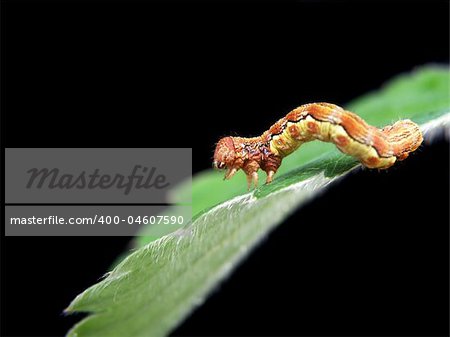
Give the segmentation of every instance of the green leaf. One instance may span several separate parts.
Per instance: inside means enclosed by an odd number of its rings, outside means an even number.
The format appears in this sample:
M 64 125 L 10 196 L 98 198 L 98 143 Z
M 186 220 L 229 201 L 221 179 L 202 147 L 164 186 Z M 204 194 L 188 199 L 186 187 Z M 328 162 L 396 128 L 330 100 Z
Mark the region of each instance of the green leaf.
M 218 174 L 208 171 L 193 178 L 193 203 L 195 216 L 191 223 L 138 249 L 123 260 L 104 279 L 81 294 L 71 303 L 66 312 L 83 311 L 93 313 L 78 324 L 69 332 L 69 336 L 165 336 L 179 324 L 193 309 L 204 301 L 210 291 L 216 287 L 251 250 L 262 239 L 292 212 L 307 200 L 313 198 L 329 184 L 360 166 L 355 160 L 340 153 L 329 144 L 309 143 L 283 163 L 282 170 L 272 184 L 262 186 L 250 193 L 245 193 L 245 182 L 242 176 L 225 183 Z M 434 130 L 450 124 L 449 83 L 449 72 L 447 68 L 426 67 L 408 75 L 403 75 L 395 79 L 379 92 L 367 95 L 348 105 L 349 109 L 356 112 L 372 124 L 382 126 L 400 118 L 410 118 L 421 123 L 427 139 Z M 188 193 L 181 186 L 178 193 Z

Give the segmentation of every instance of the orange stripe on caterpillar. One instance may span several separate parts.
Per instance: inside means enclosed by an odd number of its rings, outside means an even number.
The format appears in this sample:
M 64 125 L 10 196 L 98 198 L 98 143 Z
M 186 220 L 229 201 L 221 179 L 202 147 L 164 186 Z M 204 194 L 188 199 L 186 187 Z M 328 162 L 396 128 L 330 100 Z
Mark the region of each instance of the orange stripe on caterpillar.
M 256 187 L 258 183 L 257 171 L 262 168 L 267 174 L 266 183 L 270 183 L 284 158 L 300 147 L 303 143 L 315 140 L 334 143 L 340 151 L 356 158 L 366 167 L 371 168 L 385 169 L 393 165 L 396 161 L 405 159 L 409 154 L 417 149 L 423 141 L 422 134 L 417 124 L 409 120 L 402 120 L 381 129 L 368 125 L 363 119 L 351 112 L 347 111 L 336 105 L 328 103 L 313 103 L 303 105 L 293 110 L 279 120 L 260 136 L 251 138 L 237 137 L 223 137 L 217 144 L 214 155 L 214 167 L 221 169 L 226 169 L 225 179 L 229 179 L 241 168 L 246 174 L 249 187 L 253 183 Z

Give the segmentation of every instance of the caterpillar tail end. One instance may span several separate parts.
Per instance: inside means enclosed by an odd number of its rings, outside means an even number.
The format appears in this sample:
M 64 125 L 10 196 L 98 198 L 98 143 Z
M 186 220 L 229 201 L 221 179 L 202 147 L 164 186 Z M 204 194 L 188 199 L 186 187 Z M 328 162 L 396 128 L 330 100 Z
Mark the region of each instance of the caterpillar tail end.
M 418 125 L 410 120 L 406 118 L 405 120 L 401 120 L 393 124 L 382 129 L 382 132 L 386 135 L 388 140 L 392 145 L 393 154 L 399 162 L 407 158 L 411 152 L 413 152 L 419 148 L 423 141 L 423 136 L 421 131 Z

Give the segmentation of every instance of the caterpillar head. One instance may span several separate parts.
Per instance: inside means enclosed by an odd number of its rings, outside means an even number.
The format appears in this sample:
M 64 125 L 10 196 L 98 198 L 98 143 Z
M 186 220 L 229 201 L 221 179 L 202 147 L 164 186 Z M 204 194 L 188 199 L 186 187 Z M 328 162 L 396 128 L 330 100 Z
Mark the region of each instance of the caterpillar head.
M 226 172 L 225 178 L 229 180 L 236 170 L 235 166 L 236 152 L 234 144 L 232 137 L 224 137 L 218 141 L 214 154 L 213 167 L 217 169 L 227 169 L 227 174 Z
M 234 144 L 232 137 L 224 137 L 218 141 L 214 154 L 214 160 L 213 164 L 214 168 L 219 169 L 223 169 L 232 167 L 235 160 L 236 154 Z

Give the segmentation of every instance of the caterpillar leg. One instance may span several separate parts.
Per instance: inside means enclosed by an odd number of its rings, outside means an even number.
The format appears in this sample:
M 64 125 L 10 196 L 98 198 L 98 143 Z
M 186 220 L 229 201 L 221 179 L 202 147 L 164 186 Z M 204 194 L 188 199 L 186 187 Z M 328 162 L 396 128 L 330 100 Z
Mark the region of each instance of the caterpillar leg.
M 245 172 L 247 179 L 247 183 L 248 189 L 249 191 L 253 183 L 255 189 L 258 185 L 258 176 L 257 171 L 258 171 L 260 167 L 257 161 L 248 161 L 248 162 L 244 164 L 243 171 Z
M 228 169 L 224 177 L 224 180 L 228 180 L 232 178 L 235 174 L 237 171 L 237 169 L 235 168 L 232 168 Z
M 263 160 L 261 164 L 261 168 L 265 171 L 267 176 L 266 179 L 266 184 L 267 184 L 271 183 L 275 174 L 280 166 L 282 161 L 281 157 L 274 155 L 269 155 Z
M 271 170 L 267 172 L 266 183 L 267 184 L 271 183 L 273 179 L 273 177 L 275 173 L 275 171 Z
M 258 186 L 258 176 L 257 172 L 252 172 L 251 174 L 247 174 L 246 176 L 247 180 L 247 189 L 250 190 L 252 186 L 252 183 L 255 188 Z

